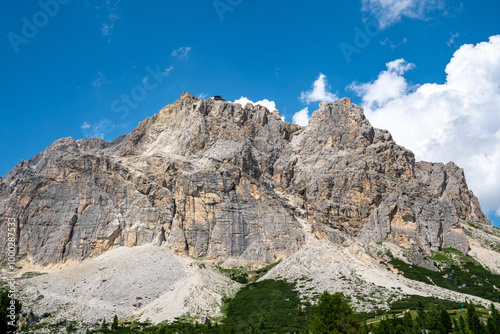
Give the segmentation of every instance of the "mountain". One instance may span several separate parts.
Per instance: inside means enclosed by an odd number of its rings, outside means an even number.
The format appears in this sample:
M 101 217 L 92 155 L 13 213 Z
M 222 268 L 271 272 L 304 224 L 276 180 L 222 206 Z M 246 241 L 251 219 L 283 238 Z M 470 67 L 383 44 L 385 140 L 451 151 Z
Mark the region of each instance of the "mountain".
M 143 121 L 133 131 L 110 142 L 95 138 L 57 140 L 43 152 L 17 165 L 0 180 L 0 219 L 15 218 L 21 272 L 33 271 L 50 273 L 26 280 L 24 301 L 40 312 L 49 309 L 56 315 L 92 321 L 117 314 L 121 317 L 133 316 L 158 322 L 188 313 L 219 317 L 223 298 L 234 294 L 240 284 L 229 279 L 217 268 L 258 268 L 284 260 L 267 273 L 265 278 L 310 279 L 312 290 L 342 290 L 358 297 L 360 310 L 386 305 L 398 285 L 404 294 L 417 294 L 463 301 L 464 294 L 403 277 L 395 264 L 386 265 L 394 259 L 434 271 L 443 269 L 431 257 L 450 248 L 471 255 L 494 272 L 500 265 L 490 259 L 500 238 L 481 210 L 478 200 L 467 186 L 463 170 L 454 164 L 417 162 L 412 152 L 396 144 L 389 132 L 372 127 L 361 109 L 346 98 L 331 103 L 321 102 L 306 127 L 284 122 L 278 111 L 251 104 L 244 106 L 224 101 L 196 98 L 185 92 L 179 99 Z M 361 294 L 380 296 L 379 302 L 362 301 Z M 2 245 L 7 245 L 6 228 L 0 234 Z M 303 288 L 301 297 L 308 298 L 308 292 Z M 481 303 L 489 300 L 468 296 Z

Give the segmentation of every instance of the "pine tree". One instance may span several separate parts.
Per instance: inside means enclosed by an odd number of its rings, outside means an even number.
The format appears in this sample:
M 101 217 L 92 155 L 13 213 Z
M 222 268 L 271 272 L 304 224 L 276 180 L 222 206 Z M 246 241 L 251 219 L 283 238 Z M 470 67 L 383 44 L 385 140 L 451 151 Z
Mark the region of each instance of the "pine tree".
M 418 313 L 417 319 L 416 319 L 421 329 L 423 330 L 427 329 L 427 315 L 424 309 L 424 307 L 423 303 L 419 300 L 418 302 L 417 309 L 417 315 Z
M 457 320 L 454 317 L 453 322 L 454 333 L 460 333 L 460 328 Z
M 69 323 L 69 325 L 67 325 L 66 329 L 67 333 L 71 333 L 76 330 L 75 329 L 75 328 L 73 324 L 74 323 Z
M 332 295 L 325 291 L 320 297 L 317 307 L 312 317 L 310 325 L 310 330 L 316 334 L 330 333 L 337 334 L 351 334 L 358 333 L 359 325 L 355 314 L 347 301 L 341 293 L 336 293 Z
M 103 329 L 107 329 L 108 327 L 107 322 L 106 324 L 106 320 L 107 319 L 103 318 L 103 323 L 102 321 L 101 328 Z
M 113 324 L 112 322 L 111 329 L 113 330 L 117 330 L 119 326 L 117 315 L 115 313 L 113 320 Z
M 440 312 L 437 306 L 433 303 L 432 302 L 429 306 L 429 312 L 426 313 L 427 325 L 427 329 L 432 330 L 437 330 L 440 322 Z
M 445 328 L 443 324 L 440 321 L 437 325 L 437 332 L 440 334 L 448 334 L 448 333 Z
M 405 332 L 405 328 L 402 324 L 398 324 L 395 329 L 395 333 L 405 333 L 406 331 Z
M 466 326 L 464 318 L 461 316 L 460 315 L 459 322 L 459 333 L 461 333 L 465 334 L 466 332 Z
M 488 319 L 488 329 L 490 334 L 500 334 L 500 315 L 498 311 L 492 303 L 490 306 L 490 310 L 491 314 L 489 318 Z
M 412 330 L 412 332 L 410 333 L 415 334 L 420 334 L 422 333 L 422 329 L 421 328 L 417 322 L 414 322 Z
M 444 333 L 451 333 L 453 330 L 453 326 L 451 318 L 446 310 L 443 309 L 440 313 L 440 320 L 439 322 L 443 325 Z
M 396 333 L 391 321 L 387 319 L 385 319 L 381 321 L 378 327 L 374 332 L 378 334 L 392 334 Z
M 413 320 L 410 312 L 406 312 L 403 317 L 403 323 L 405 327 L 409 329 L 413 328 Z
M 481 322 L 477 313 L 474 306 L 473 305 L 469 303 L 467 306 L 467 324 L 472 334 L 483 334 L 485 333 L 485 329 Z
M 497 328 L 496 328 L 492 319 L 492 317 L 488 317 L 487 322 L 487 326 L 486 326 L 488 333 L 489 334 L 498 334 Z

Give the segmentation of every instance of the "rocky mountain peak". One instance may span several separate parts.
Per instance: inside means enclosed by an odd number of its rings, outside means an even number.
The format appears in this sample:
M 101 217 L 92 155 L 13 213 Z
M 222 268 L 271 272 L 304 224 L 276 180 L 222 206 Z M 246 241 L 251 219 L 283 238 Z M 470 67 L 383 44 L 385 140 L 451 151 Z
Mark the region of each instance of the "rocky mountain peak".
M 180 99 L 188 98 L 189 99 L 196 99 L 193 95 L 186 91 L 182 93 L 180 97 Z
M 303 247 L 309 230 L 315 238 L 346 246 L 354 240 L 362 242 L 392 241 L 404 247 L 428 252 L 449 246 L 468 252 L 469 242 L 460 226 L 465 221 L 488 224 L 476 198 L 468 188 L 462 170 L 453 164 L 416 162 L 413 153 L 395 143 L 389 132 L 373 128 L 360 108 L 346 98 L 330 103 L 322 102 L 312 116 L 307 127 L 284 122 L 277 111 L 269 111 L 263 106 L 248 104 L 244 106 L 221 100 L 197 98 L 185 91 L 179 99 L 143 121 L 133 131 L 110 142 L 97 139 L 60 139 L 34 158 L 19 164 L 0 181 L 0 218 L 16 218 L 19 223 L 19 253 L 27 253 L 33 262 L 44 264 L 94 257 L 118 246 L 136 246 L 155 243 L 182 255 L 201 257 L 228 266 L 247 264 L 257 266 L 290 256 Z M 0 239 L 5 240 L 6 234 L 0 231 Z

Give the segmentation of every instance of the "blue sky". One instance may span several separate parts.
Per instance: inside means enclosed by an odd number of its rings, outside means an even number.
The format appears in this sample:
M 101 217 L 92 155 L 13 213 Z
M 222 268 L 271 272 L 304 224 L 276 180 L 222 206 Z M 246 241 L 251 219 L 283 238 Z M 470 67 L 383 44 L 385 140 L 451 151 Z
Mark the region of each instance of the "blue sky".
M 367 117 L 375 126 L 389 129 L 397 141 L 415 152 L 418 159 L 445 162 L 452 160 L 464 168 L 469 183 L 491 220 L 500 226 L 500 115 L 500 43 L 499 2 L 491 0 L 480 1 L 422 0 L 294 1 L 224 0 L 139 2 L 123 0 L 96 1 L 56 0 L 26 1 L 4 0 L 0 13 L 0 56 L 2 121 L 0 125 L 0 176 L 4 174 L 20 161 L 34 156 L 58 138 L 96 136 L 110 140 L 133 129 L 139 122 L 175 100 L 185 90 L 197 96 L 222 95 L 225 99 L 234 101 L 243 97 L 253 101 L 269 99 L 289 121 L 305 123 L 321 98 L 327 100 L 346 96 L 365 108 Z

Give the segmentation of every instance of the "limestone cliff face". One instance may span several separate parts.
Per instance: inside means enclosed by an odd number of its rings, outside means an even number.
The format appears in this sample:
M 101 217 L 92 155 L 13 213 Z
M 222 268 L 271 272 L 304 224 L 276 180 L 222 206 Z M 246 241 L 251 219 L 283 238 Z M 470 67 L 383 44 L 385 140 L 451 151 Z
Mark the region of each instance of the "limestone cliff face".
M 225 101 L 203 100 L 184 92 L 181 98 L 140 123 L 135 130 L 109 143 L 98 139 L 61 139 L 30 160 L 21 162 L 0 181 L 0 219 L 15 218 L 18 223 L 18 253 L 29 253 L 33 262 L 43 264 L 94 257 L 120 245 L 135 246 L 155 242 L 178 253 L 220 262 L 256 265 L 273 262 L 296 253 L 305 243 L 305 232 L 299 221 L 309 220 L 317 237 L 341 244 L 355 238 L 365 241 L 391 240 L 405 247 L 428 251 L 452 246 L 466 252 L 469 248 L 468 240 L 459 224 L 466 221 L 489 224 L 476 198 L 467 187 L 463 171 L 451 162 L 446 165 L 415 161 L 413 153 L 395 143 L 388 132 L 373 128 L 364 116 L 363 111 L 347 99 L 321 104 L 306 127 L 283 122 L 278 112 L 259 106 L 233 104 Z M 2 245 L 6 244 L 6 228 L 0 231 Z

